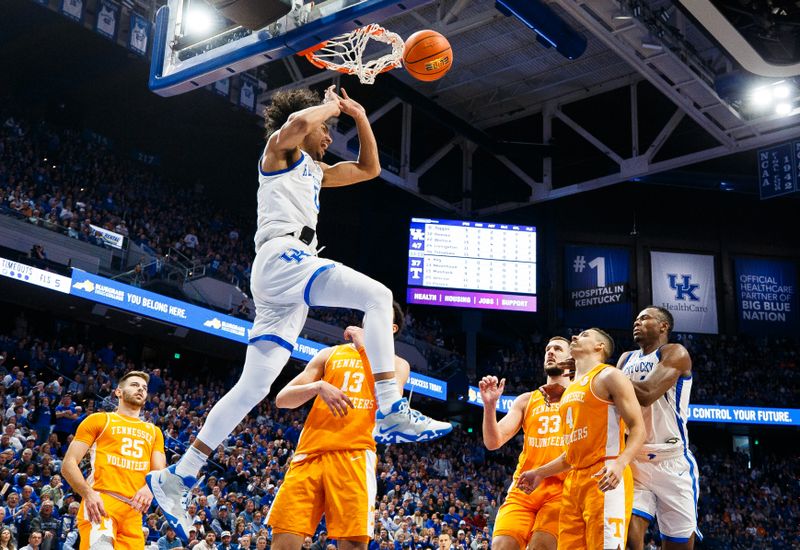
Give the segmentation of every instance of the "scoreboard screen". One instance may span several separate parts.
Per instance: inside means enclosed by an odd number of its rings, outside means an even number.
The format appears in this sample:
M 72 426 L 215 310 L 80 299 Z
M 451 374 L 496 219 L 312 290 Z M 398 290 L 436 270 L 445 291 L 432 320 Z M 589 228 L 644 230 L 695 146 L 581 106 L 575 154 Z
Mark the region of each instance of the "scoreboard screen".
M 520 225 L 422 218 L 412 218 L 410 225 L 409 242 L 407 302 L 417 304 L 533 312 L 537 310 L 536 246 L 536 227 Z

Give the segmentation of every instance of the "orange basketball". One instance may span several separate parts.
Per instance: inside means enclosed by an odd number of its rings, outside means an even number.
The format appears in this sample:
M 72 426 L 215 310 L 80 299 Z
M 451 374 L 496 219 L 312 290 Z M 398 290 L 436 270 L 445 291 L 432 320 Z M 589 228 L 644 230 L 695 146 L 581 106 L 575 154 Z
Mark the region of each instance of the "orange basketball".
M 449 42 L 444 36 L 434 30 L 422 30 L 413 34 L 405 41 L 403 59 L 406 70 L 415 78 L 422 81 L 435 81 L 445 75 L 451 67 L 453 62 L 453 53 Z

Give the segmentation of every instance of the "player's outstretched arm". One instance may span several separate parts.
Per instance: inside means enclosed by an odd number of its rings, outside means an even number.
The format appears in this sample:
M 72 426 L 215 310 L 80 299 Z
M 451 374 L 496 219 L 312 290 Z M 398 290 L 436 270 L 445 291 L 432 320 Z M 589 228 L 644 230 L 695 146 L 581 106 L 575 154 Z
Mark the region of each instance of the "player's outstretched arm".
M 675 384 L 679 377 L 691 375 L 691 359 L 686 349 L 680 344 L 666 344 L 660 350 L 660 361 L 647 376 L 643 381 L 633 381 L 634 390 L 640 406 L 649 406 L 662 396 Z
M 518 432 L 521 426 L 526 404 L 530 396 L 529 392 L 522 394 L 515 399 L 505 417 L 498 421 L 496 411 L 497 403 L 502 395 L 505 385 L 505 379 L 499 380 L 494 376 L 485 376 L 479 382 L 479 388 L 483 405 L 483 412 L 482 433 L 484 445 L 490 450 L 495 450 L 501 447 Z
M 70 487 L 81 496 L 84 502 L 84 506 L 89 519 L 93 523 L 101 523 L 102 517 L 107 516 L 101 496 L 87 483 L 82 474 L 79 467 L 80 462 L 89 449 L 89 445 L 79 440 L 73 439 L 69 446 L 62 463 L 61 470 L 62 477 L 66 480 Z
M 369 180 L 379 176 L 381 172 L 377 143 L 372 129 L 364 108 L 357 102 L 350 98 L 344 88 L 341 88 L 342 96 L 340 100 L 341 112 L 352 117 L 355 122 L 359 138 L 359 153 L 358 160 L 354 162 L 350 161 L 340 162 L 332 166 L 323 166 L 324 173 L 322 187 L 334 187 L 345 186 Z
M 319 395 L 328 406 L 334 416 L 346 416 L 349 408 L 354 408 L 353 404 L 344 392 L 323 380 L 324 369 L 325 363 L 332 353 L 333 348 L 325 348 L 315 355 L 302 371 L 280 391 L 276 397 L 276 405 L 280 408 L 295 408 L 299 407 L 311 399 Z

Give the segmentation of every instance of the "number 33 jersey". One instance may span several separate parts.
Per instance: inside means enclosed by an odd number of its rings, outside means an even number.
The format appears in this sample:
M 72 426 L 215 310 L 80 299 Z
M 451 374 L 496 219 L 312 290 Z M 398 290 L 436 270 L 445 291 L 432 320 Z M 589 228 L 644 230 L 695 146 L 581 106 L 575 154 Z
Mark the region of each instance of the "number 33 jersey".
M 348 408 L 348 414 L 343 417 L 333 415 L 325 402 L 318 395 L 315 399 L 300 436 L 295 456 L 308 455 L 321 452 L 349 450 L 375 450 L 376 446 L 372 435 L 375 423 L 376 405 L 373 376 L 369 364 L 364 362 L 360 354 L 352 344 L 335 346 L 325 364 L 322 380 L 342 390 L 353 403 L 354 408 Z
M 514 476 L 515 481 L 522 472 L 544 465 L 561 455 L 563 451 L 563 428 L 561 418 L 559 414 L 559 403 L 551 403 L 548 407 L 542 393 L 537 390 L 532 392 L 525 408 L 522 426 L 524 434 L 524 444 Z M 557 478 L 562 481 L 566 474 L 561 474 Z
M 149 422 L 115 413 L 100 412 L 90 415 L 79 424 L 74 438 L 88 445 L 91 465 L 91 473 L 87 481 L 94 490 L 115 493 L 127 498 L 133 497 L 138 490 L 145 485 L 145 476 L 151 469 L 150 459 L 154 451 L 164 453 L 164 439 L 161 430 Z

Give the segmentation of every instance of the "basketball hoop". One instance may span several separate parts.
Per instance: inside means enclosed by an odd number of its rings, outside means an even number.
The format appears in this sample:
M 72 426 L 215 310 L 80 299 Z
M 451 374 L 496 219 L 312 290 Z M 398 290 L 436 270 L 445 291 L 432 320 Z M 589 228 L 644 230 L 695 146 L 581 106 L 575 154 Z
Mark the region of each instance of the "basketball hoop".
M 304 56 L 314 65 L 320 68 L 356 75 L 362 84 L 373 84 L 377 75 L 381 73 L 401 66 L 404 46 L 404 41 L 398 34 L 389 31 L 376 24 L 371 24 L 323 42 L 297 54 Z M 392 51 L 376 59 L 363 62 L 362 57 L 370 39 L 392 46 Z

